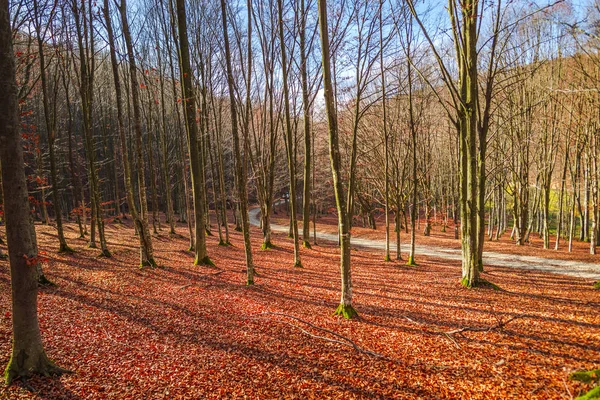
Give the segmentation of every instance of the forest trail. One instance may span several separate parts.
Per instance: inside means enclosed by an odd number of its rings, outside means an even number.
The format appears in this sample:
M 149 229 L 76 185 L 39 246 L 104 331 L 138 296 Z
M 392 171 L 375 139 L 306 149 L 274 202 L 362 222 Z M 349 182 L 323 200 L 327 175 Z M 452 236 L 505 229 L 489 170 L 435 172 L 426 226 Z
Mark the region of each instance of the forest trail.
M 600 280 L 600 264 L 528 256 L 485 251 L 483 260 L 485 265 L 497 266 L 528 270 L 533 270 L 566 275 L 581 278 Z M 423 256 L 440 259 L 461 260 L 461 250 L 434 246 L 416 245 L 416 257 Z M 360 238 L 351 238 L 352 246 L 357 246 L 384 251 L 385 245 L 384 241 Z M 250 223 L 255 226 L 260 226 L 260 208 L 249 209 Z M 318 240 L 337 242 L 338 238 L 336 234 L 317 231 L 316 235 Z M 289 230 L 288 226 L 270 223 L 272 231 L 285 232 Z M 410 248 L 409 243 L 401 244 L 402 254 L 408 254 Z M 396 249 L 396 243 L 392 240 L 390 244 L 390 249 Z

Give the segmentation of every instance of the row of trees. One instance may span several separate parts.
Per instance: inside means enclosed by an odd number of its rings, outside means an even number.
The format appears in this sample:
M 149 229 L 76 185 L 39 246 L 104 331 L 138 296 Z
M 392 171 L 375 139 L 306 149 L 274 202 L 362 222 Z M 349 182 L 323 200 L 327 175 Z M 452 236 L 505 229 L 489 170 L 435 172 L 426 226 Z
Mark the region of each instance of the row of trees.
M 353 318 L 350 248 L 351 227 L 360 217 L 374 229 L 378 215 L 384 215 L 386 232 L 385 260 L 391 260 L 391 231 L 394 224 L 397 259 L 401 259 L 400 230 L 410 228 L 411 251 L 407 262 L 414 266 L 417 220 L 424 219 L 423 234 L 429 235 L 436 219 L 444 229 L 452 225 L 462 241 L 462 283 L 468 287 L 484 283 L 480 276 L 485 235 L 495 240 L 507 230 L 520 246 L 534 233 L 541 234 L 548 249 L 553 236 L 556 249 L 566 232 L 570 250 L 576 230 L 594 254 L 598 241 L 599 195 L 598 74 L 598 37 L 593 28 L 572 22 L 574 13 L 564 1 L 535 7 L 527 2 L 450 1 L 444 15 L 410 0 L 341 0 L 329 3 L 324 0 L 249 0 L 243 3 L 221 0 L 217 5 L 195 0 L 153 0 L 133 6 L 125 1 L 47 0 L 3 1 L 3 47 L 3 92 L 10 93 L 6 109 L 15 109 L 18 126 L 6 119 L 6 139 L 13 154 L 2 153 L 3 193 L 12 193 L 19 184 L 34 214 L 44 223 L 55 220 L 59 252 L 72 252 L 62 226 L 65 219 L 76 221 L 81 236 L 104 257 L 111 257 L 103 224 L 131 216 L 139 241 L 141 266 L 155 266 L 152 242 L 166 221 L 169 234 L 177 235 L 176 220 L 186 221 L 195 264 L 212 264 L 205 241 L 216 229 L 220 245 L 230 245 L 228 210 L 233 210 L 235 228 L 243 232 L 249 286 L 255 279 L 247 205 L 258 202 L 264 250 L 271 247 L 270 220 L 277 196 L 289 197 L 290 232 L 294 245 L 294 267 L 301 267 L 301 244 L 310 248 L 310 218 L 334 205 L 339 221 L 342 291 L 338 314 Z M 15 333 L 35 315 L 36 291 L 31 279 L 45 282 L 31 224 L 6 195 L 4 205 L 15 295 L 27 297 L 25 313 L 14 312 Z M 43 373 L 55 371 L 40 347 L 15 344 L 7 379 L 35 371 Z M 9 214 L 27 227 L 27 248 L 19 247 L 24 238 L 11 233 Z M 26 273 L 21 255 L 38 270 Z M 302 239 L 297 225 L 302 218 Z M 211 227 L 211 211 L 217 224 Z

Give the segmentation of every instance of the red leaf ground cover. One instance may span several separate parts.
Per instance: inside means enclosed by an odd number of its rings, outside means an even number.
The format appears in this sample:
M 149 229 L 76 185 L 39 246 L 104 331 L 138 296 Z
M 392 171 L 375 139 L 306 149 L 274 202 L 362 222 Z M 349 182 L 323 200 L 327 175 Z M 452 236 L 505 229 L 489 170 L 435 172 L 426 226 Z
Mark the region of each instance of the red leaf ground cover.
M 420 259 L 418 267 L 409 267 L 397 262 L 383 263 L 381 254 L 353 250 L 354 301 L 361 318 L 350 322 L 332 315 L 339 300 L 338 248 L 331 244 L 322 244 L 310 250 L 302 250 L 303 269 L 293 269 L 291 239 L 274 234 L 275 249 L 261 252 L 257 228 L 253 236 L 258 275 L 255 287 L 246 287 L 241 236 L 234 232 L 234 247 L 218 247 L 216 237 L 208 237 L 209 253 L 217 268 L 194 267 L 186 238 L 170 238 L 165 234 L 155 239 L 156 259 L 162 268 L 138 270 L 137 240 L 127 225 L 109 224 L 106 228 L 113 259 L 96 258 L 97 250 L 87 249 L 85 241 L 76 240 L 75 226 L 68 225 L 69 244 L 78 251 L 73 255 L 57 255 L 54 228 L 38 226 L 38 239 L 49 260 L 44 271 L 58 287 L 41 289 L 39 311 L 45 345 L 50 358 L 76 373 L 55 379 L 32 378 L 27 383 L 33 394 L 21 382 L 8 388 L 0 385 L 0 398 L 81 399 L 316 398 L 489 399 L 493 398 L 544 399 L 571 398 L 587 388 L 566 378 L 572 370 L 597 368 L 600 357 L 600 294 L 591 287 L 591 281 L 537 272 L 488 267 L 483 277 L 499 285 L 503 290 L 481 289 L 468 290 L 459 286 L 460 266 L 455 262 Z M 8 261 L 0 261 L 0 365 L 9 362 L 11 330 Z M 345 336 L 361 348 L 384 356 L 376 358 L 339 344 L 309 336 L 295 326 L 303 328 L 313 335 L 336 337 L 285 317 L 267 312 L 288 314 Z M 444 334 L 467 326 L 483 330 Z M 501 328 L 495 328 L 514 316 L 521 316 Z

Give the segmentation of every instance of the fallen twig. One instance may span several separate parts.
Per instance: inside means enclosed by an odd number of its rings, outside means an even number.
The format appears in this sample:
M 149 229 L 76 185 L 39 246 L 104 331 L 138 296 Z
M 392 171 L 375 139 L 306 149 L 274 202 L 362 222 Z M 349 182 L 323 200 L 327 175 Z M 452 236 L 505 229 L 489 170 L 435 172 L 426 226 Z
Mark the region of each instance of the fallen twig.
M 459 334 L 466 332 L 488 332 L 497 329 L 501 329 L 509 323 L 518 319 L 527 318 L 532 316 L 528 314 L 514 316 L 503 321 L 498 319 L 498 323 L 490 326 L 484 327 L 471 327 L 469 326 L 449 331 L 444 331 L 434 326 L 421 322 L 412 319 L 407 316 L 403 317 L 410 322 L 418 325 L 430 327 L 431 328 L 438 333 L 443 335 L 451 341 L 452 341 L 457 348 L 461 347 L 452 335 Z
M 525 314 L 514 316 L 504 321 L 500 320 L 498 323 L 491 326 L 485 327 L 465 327 L 458 329 L 450 331 L 444 333 L 451 335 L 459 333 L 468 332 L 466 331 L 475 332 L 488 332 L 497 329 L 501 329 L 509 323 L 515 320 L 528 317 L 532 317 L 530 315 Z
M 334 339 L 319 335 L 316 335 L 297 325 L 285 321 L 275 320 L 276 321 L 290 326 L 300 330 L 303 333 L 311 337 L 346 346 L 354 348 L 358 352 L 374 357 L 381 358 L 386 358 L 382 355 L 362 348 L 355 343 L 355 342 L 348 338 L 331 330 L 321 327 L 301 319 L 297 317 L 282 313 L 272 312 L 265 312 L 255 317 L 255 319 L 260 318 L 264 319 L 263 315 L 272 315 L 286 317 L 307 325 L 314 329 L 328 333 L 341 339 L 341 340 Z M 271 317 L 266 319 L 274 320 Z
M 458 342 L 449 334 L 443 331 L 436 327 L 431 327 L 432 328 L 438 333 L 443 334 L 447 339 L 453 343 L 455 347 L 459 349 L 461 348 Z M 423 326 L 426 326 L 430 327 L 431 326 L 430 325 L 420 322 L 416 321 L 406 316 L 403 317 L 412 323 Z

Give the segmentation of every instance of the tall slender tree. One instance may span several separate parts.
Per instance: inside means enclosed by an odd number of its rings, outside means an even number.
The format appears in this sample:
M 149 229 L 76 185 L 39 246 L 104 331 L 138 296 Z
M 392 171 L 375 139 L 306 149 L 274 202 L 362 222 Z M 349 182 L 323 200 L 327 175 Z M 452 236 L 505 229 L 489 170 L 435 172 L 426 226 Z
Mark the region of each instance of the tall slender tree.
M 195 237 L 194 246 L 195 254 L 194 265 L 214 265 L 208 255 L 206 247 L 205 212 L 206 203 L 204 204 L 202 194 L 205 188 L 201 167 L 202 163 L 200 158 L 202 155 L 198 150 L 198 128 L 196 120 L 196 101 L 195 92 L 192 82 L 192 70 L 191 66 L 185 0 L 176 0 L 178 34 L 179 38 L 179 53 L 182 81 L 182 85 L 186 126 L 188 138 L 188 149 L 191 167 L 191 172 L 193 195 L 195 226 Z
M 277 0 L 278 14 L 278 25 L 280 44 L 283 87 L 284 119 L 284 127 L 286 138 L 286 144 L 288 164 L 289 180 L 290 227 L 292 231 L 292 236 L 294 244 L 294 267 L 302 267 L 300 256 L 298 230 L 297 222 L 296 175 L 296 166 L 295 168 L 296 158 L 294 152 L 294 145 L 295 141 L 293 136 L 290 112 L 290 97 L 288 81 L 288 68 L 286 46 L 284 30 L 283 11 L 283 0 Z
M 225 59 L 231 119 L 231 126 L 234 146 L 236 187 L 237 188 L 242 229 L 244 240 L 247 271 L 247 285 L 254 285 L 254 267 L 252 257 L 249 228 L 247 188 L 246 175 L 246 160 L 242 158 L 238 126 L 234 81 L 229 39 L 227 17 L 227 5 L 225 0 L 221 0 L 220 4 L 225 53 Z M 249 105 L 250 100 L 251 54 L 251 37 L 248 37 L 248 65 L 246 109 L 246 124 L 249 123 L 251 108 Z M 251 36 L 251 4 L 248 0 L 248 23 L 249 29 L 248 34 Z M 244 129 L 248 129 L 248 124 Z
M 327 114 L 330 158 L 336 206 L 338 214 L 338 222 L 340 242 L 341 300 L 335 313 L 349 319 L 359 316 L 352 304 L 352 286 L 350 256 L 351 258 L 349 217 L 346 207 L 343 184 L 341 174 L 341 158 L 339 146 L 337 112 L 335 106 L 331 69 L 329 35 L 327 15 L 327 0 L 318 0 L 320 36 L 321 40 L 322 62 L 325 104 Z

